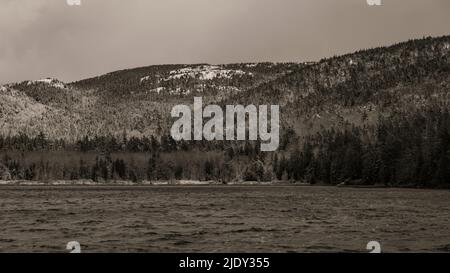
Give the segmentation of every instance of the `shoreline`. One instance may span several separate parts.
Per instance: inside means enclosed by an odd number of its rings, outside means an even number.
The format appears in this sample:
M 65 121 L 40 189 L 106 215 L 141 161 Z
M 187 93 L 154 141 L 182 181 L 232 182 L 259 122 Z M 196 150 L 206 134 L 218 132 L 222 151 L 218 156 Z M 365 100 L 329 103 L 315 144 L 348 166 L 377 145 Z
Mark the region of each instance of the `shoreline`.
M 20 180 L 16 181 L 0 181 L 0 187 L 3 186 L 137 186 L 135 187 L 144 186 L 237 186 L 235 185 L 242 186 L 313 186 L 315 185 L 304 183 L 297 183 L 286 181 L 260 182 L 255 181 L 241 182 L 232 182 L 224 183 L 216 181 L 197 181 L 185 180 L 163 181 L 144 181 L 140 182 L 124 181 L 116 181 L 96 182 L 88 180 L 64 181 L 27 181 Z
M 122 181 L 95 182 L 88 180 L 64 181 L 28 181 L 20 180 L 18 181 L 0 181 L 0 188 L 5 187 L 137 187 L 135 188 L 144 187 L 222 187 L 295 187 L 317 187 L 340 188 L 367 189 L 401 189 L 434 190 L 450 190 L 449 188 L 427 187 L 419 187 L 414 185 L 404 186 L 388 186 L 380 184 L 376 185 L 345 185 L 341 184 L 337 185 L 323 184 L 324 183 L 313 184 L 290 181 L 283 181 L 261 182 L 254 181 L 240 182 L 233 182 L 223 183 L 216 181 L 197 181 L 185 180 L 163 181 L 144 181 L 140 182 Z

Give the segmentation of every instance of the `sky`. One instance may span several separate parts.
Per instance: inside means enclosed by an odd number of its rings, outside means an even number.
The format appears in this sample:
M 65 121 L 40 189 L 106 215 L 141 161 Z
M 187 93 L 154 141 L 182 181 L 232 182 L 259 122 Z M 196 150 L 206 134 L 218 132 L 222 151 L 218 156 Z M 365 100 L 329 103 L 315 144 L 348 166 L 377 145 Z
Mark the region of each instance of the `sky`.
M 81 0 L 81 6 L 69 6 L 65 0 L 0 0 L 0 84 L 51 77 L 69 82 L 99 75 L 116 70 L 157 64 L 226 63 L 271 61 L 276 62 L 292 62 L 315 61 L 323 58 L 378 46 L 382 46 L 425 36 L 450 35 L 450 0 L 382 0 L 382 6 L 369 6 L 365 0 Z

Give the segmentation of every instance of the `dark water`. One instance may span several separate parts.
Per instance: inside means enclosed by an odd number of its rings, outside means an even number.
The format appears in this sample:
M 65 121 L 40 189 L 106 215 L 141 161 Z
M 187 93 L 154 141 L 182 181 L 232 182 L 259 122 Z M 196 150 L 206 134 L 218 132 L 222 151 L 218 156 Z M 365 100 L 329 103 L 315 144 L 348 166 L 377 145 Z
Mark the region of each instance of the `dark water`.
M 379 241 L 384 252 L 414 252 L 418 251 L 437 252 L 450 251 L 450 191 L 394 189 L 361 189 L 318 187 L 260 187 L 216 186 L 194 187 L 180 186 L 176 187 L 0 187 L 0 252 L 65 252 L 67 241 L 80 241 L 83 252 L 323 252 L 347 251 L 366 252 L 367 242 L 374 240 Z

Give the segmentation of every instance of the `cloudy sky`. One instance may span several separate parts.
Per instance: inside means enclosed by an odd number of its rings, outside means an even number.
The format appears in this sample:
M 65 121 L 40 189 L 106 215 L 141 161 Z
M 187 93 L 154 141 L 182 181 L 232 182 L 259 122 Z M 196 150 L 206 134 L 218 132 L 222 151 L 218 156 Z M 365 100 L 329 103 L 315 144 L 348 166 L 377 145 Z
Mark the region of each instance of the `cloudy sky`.
M 67 5 L 66 0 L 0 0 L 0 83 L 48 77 L 56 77 L 67 82 L 89 77 L 120 69 L 156 64 L 175 63 L 220 63 L 274 61 L 312 61 L 333 55 L 425 36 L 437 36 L 450 34 L 450 0 L 383 0 L 382 7 L 369 7 L 365 0 L 84 0 L 79 7 Z

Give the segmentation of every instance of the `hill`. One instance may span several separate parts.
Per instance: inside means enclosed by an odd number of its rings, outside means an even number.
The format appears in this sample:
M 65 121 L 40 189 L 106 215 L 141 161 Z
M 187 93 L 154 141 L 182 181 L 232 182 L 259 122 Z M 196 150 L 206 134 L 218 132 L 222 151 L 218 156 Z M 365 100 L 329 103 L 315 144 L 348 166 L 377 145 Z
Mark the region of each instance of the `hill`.
M 450 187 L 450 36 L 409 41 L 391 46 L 364 50 L 350 54 L 324 59 L 316 63 L 274 63 L 210 65 L 206 64 L 153 66 L 124 70 L 72 83 L 64 83 L 52 78 L 10 84 L 0 87 L 0 163 L 7 177 L 30 180 L 55 179 L 126 180 L 134 181 L 183 179 L 188 180 L 251 181 L 299 181 L 309 183 L 430 187 Z M 167 134 L 172 122 L 170 111 L 174 104 L 192 104 L 194 96 L 202 96 L 205 104 L 279 104 L 281 111 L 281 138 L 279 151 L 271 153 L 259 152 L 259 142 L 176 142 Z

